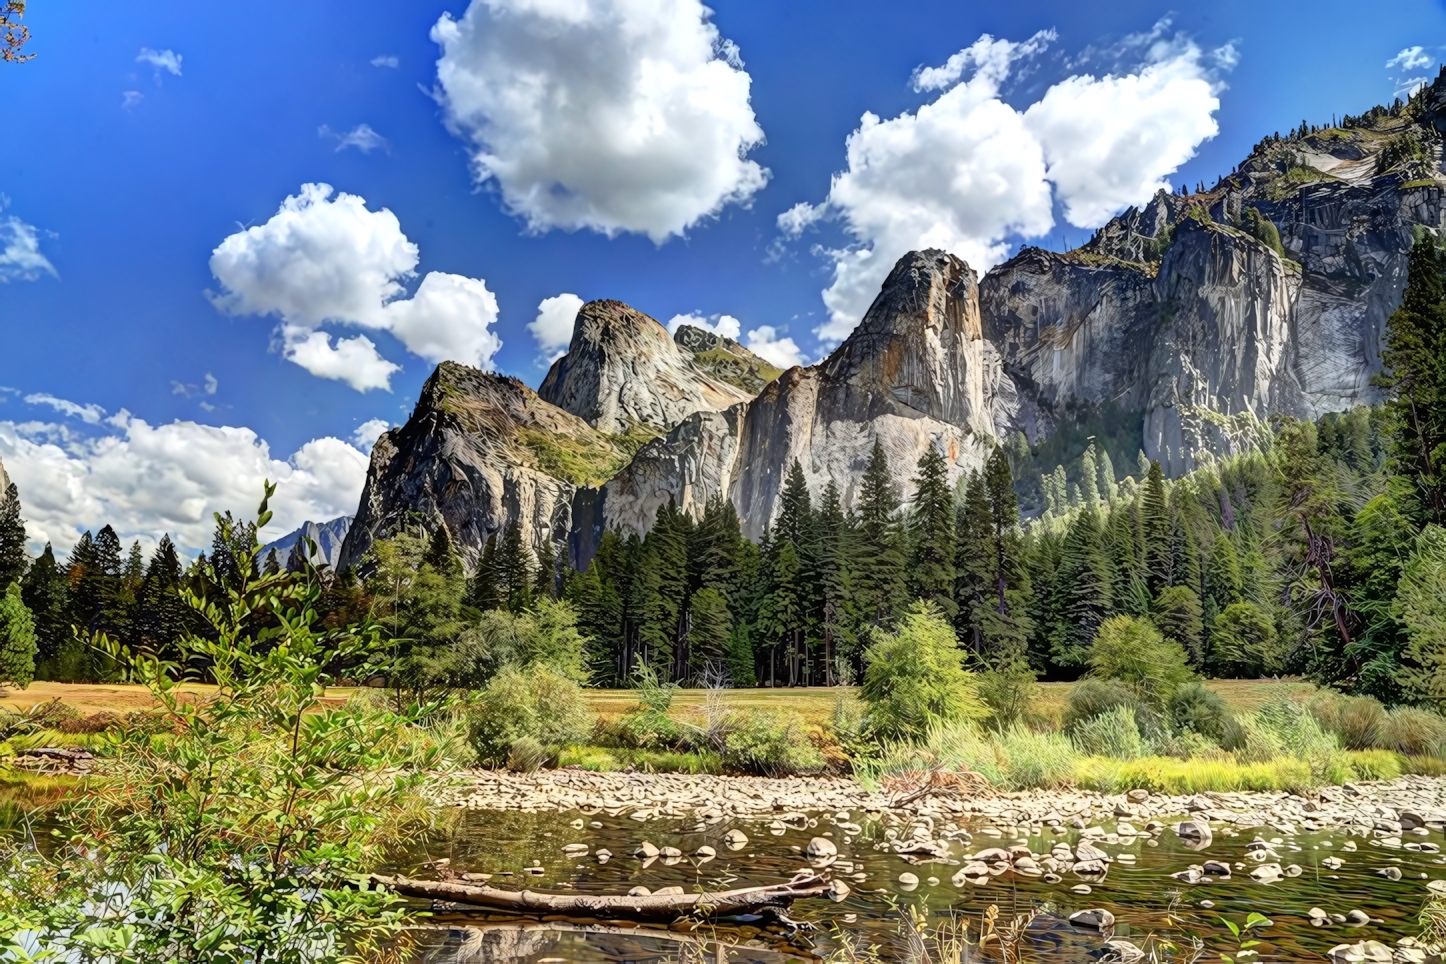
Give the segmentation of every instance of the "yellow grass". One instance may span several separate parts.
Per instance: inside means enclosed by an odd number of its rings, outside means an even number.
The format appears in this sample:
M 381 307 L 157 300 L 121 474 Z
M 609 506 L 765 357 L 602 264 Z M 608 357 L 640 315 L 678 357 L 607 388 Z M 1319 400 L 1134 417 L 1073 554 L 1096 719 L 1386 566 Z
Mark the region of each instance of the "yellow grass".
M 0 690 L 0 708 L 21 709 L 57 698 L 84 714 L 106 711 L 123 713 L 153 706 L 144 686 L 125 684 L 72 684 L 37 681 L 25 690 Z M 857 695 L 857 689 L 813 687 L 788 689 L 755 688 L 726 690 L 724 704 L 733 709 L 753 711 L 795 709 L 812 725 L 822 725 L 831 718 L 839 694 Z M 1206 685 L 1221 695 L 1234 712 L 1251 712 L 1277 696 L 1298 697 L 1309 695 L 1316 687 L 1299 679 L 1276 680 L 1210 680 Z M 635 690 L 599 689 L 585 691 L 591 710 L 604 717 L 616 717 L 639 705 Z M 1033 712 L 1041 718 L 1058 720 L 1072 683 L 1051 682 L 1039 684 Z M 677 690 L 670 715 L 680 718 L 688 717 L 701 708 L 707 694 L 701 690 Z M 329 688 L 324 701 L 340 706 L 355 690 L 351 688 Z M 202 695 L 212 688 L 196 684 L 186 688 Z

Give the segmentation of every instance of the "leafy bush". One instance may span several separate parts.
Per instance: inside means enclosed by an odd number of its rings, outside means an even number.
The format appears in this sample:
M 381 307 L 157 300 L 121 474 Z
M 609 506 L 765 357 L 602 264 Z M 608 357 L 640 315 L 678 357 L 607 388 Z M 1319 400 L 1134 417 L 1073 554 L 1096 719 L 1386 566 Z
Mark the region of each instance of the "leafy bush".
M 1071 733 L 1082 722 L 1121 707 L 1136 708 L 1138 703 L 1132 691 L 1124 684 L 1116 680 L 1086 677 L 1072 687 L 1067 697 L 1064 718 L 1064 730 Z
M 616 772 L 630 767 L 645 772 L 700 774 L 718 774 L 723 772 L 721 756 L 710 751 L 683 752 L 578 746 L 564 749 L 559 756 L 559 766 L 574 765 L 593 772 Z
M 1007 665 L 991 668 L 977 674 L 978 694 L 989 709 L 988 721 L 991 727 L 1000 732 L 1023 721 L 1037 691 L 1035 672 L 1025 662 L 1021 661 Z
M 1179 687 L 1171 697 L 1168 704 L 1169 717 L 1177 730 L 1189 730 L 1204 736 L 1216 743 L 1223 744 L 1232 730 L 1234 721 L 1223 699 L 1216 693 L 1199 682 L 1190 682 Z
M 747 713 L 738 717 L 735 725 L 725 736 L 722 758 L 727 768 L 768 776 L 780 776 L 821 771 L 825 765 L 824 757 L 808 738 L 806 725 L 801 715 L 794 711 Z
M 509 665 L 493 678 L 479 696 L 471 713 L 470 741 L 480 763 L 486 766 L 505 765 L 514 743 L 528 736 L 553 750 L 583 739 L 591 726 L 591 714 L 587 707 L 580 687 L 572 680 L 540 664 L 527 672 Z
M 1179 795 L 1207 792 L 1306 790 L 1318 785 L 1308 763 L 1288 758 L 1277 758 L 1266 762 L 1246 763 L 1228 759 L 1195 759 L 1187 760 L 1159 757 L 1146 757 L 1131 761 L 1120 761 L 1097 757 L 1079 759 L 1075 772 L 1075 781 L 1081 788 L 1108 793 L 1140 788 L 1156 793 Z
M 885 776 L 925 770 L 978 773 L 992 785 L 1003 786 L 1006 780 L 996 742 L 982 734 L 976 724 L 965 722 L 933 725 L 921 741 L 892 741 L 881 745 L 877 754 L 864 758 L 854 758 L 854 774 L 867 786 L 874 787 Z
M 665 714 L 670 709 L 675 694 L 680 686 L 674 682 L 662 682 L 656 669 L 647 663 L 640 663 L 633 674 L 641 705 L 658 713 Z
M 868 719 L 871 732 L 882 738 L 920 738 L 936 723 L 983 719 L 989 712 L 979 697 L 976 678 L 963 668 L 963 656 L 952 627 L 932 604 L 917 603 L 904 615 L 897 633 L 880 633 L 868 650 L 862 695 L 869 708 Z
M 1217 671 L 1237 676 L 1255 676 L 1279 673 L 1284 667 L 1288 656 L 1287 649 L 1280 637 L 1269 614 L 1259 606 L 1250 602 L 1239 602 L 1229 606 L 1215 618 L 1211 637 L 1213 664 Z
M 1101 624 L 1089 654 L 1090 674 L 1093 678 L 1118 680 L 1126 685 L 1140 702 L 1158 711 L 1162 710 L 1178 687 L 1194 677 L 1187 665 L 1185 651 L 1177 641 L 1166 640 L 1149 619 L 1115 615 Z
M 1071 735 L 1074 746 L 1083 754 L 1110 757 L 1123 760 L 1134 759 L 1145 754 L 1145 743 L 1140 734 L 1135 718 L 1134 710 L 1130 706 L 1120 705 L 1104 713 L 1089 718 L 1077 724 Z
M 1388 713 L 1380 725 L 1377 746 L 1408 755 L 1443 756 L 1446 752 L 1446 718 L 1432 711 L 1409 707 L 1397 707 Z
M 542 768 L 554 754 L 533 737 L 524 735 L 512 743 L 507 756 L 507 768 L 517 772 L 530 773 Z
M 661 749 L 679 750 L 687 746 L 685 727 L 651 706 L 644 706 L 621 716 L 610 729 L 611 740 L 607 741 L 623 748 L 656 750 Z

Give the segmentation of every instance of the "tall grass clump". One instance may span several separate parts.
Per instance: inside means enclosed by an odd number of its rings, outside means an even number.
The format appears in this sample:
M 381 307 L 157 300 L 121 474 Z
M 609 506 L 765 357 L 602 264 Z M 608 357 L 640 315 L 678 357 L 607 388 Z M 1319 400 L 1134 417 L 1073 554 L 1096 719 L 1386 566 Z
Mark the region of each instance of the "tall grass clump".
M 1036 733 L 1022 727 L 1016 726 L 997 736 L 997 749 L 1004 786 L 1012 790 L 1061 788 L 1067 786 L 1073 779 L 1079 755 L 1069 738 L 1060 733 Z
M 1380 727 L 1377 746 L 1410 756 L 1430 756 L 1441 757 L 1446 749 L 1446 718 L 1433 711 L 1410 707 L 1397 707 L 1385 715 Z
M 1121 760 L 1133 760 L 1145 754 L 1146 746 L 1138 728 L 1134 709 L 1127 705 L 1119 705 L 1108 711 L 1085 719 L 1076 725 L 1070 737 L 1078 751 L 1084 755 L 1108 757 Z

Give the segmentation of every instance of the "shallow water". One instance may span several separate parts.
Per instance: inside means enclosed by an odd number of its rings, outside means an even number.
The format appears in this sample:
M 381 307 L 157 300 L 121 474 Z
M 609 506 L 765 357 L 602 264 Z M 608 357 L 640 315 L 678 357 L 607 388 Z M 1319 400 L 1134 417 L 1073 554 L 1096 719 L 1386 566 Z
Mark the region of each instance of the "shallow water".
M 1104 880 L 1089 880 L 1093 893 L 1078 896 L 1069 889 L 1083 880 L 1069 872 L 1058 885 L 1007 874 L 982 887 L 950 885 L 962 854 L 1026 841 L 1035 853 L 1047 853 L 1055 840 L 1077 843 L 1077 831 L 1028 835 L 1028 829 L 962 821 L 975 840 L 953 842 L 952 862 L 915 864 L 879 846 L 890 827 L 907 836 L 908 824 L 890 824 L 878 815 L 852 814 L 863 832 L 851 837 L 835 824 L 834 814 L 810 813 L 811 828 L 769 832 L 773 816 L 727 820 L 701 828 L 695 819 L 638 821 L 603 814 L 492 812 L 466 810 L 415 859 L 449 857 L 452 871 L 492 873 L 492 886 L 623 894 L 631 887 L 680 885 L 689 891 L 782 882 L 809 865 L 801 852 L 812 837 L 831 833 L 840 855 L 833 871 L 853 888 L 841 903 L 817 898 L 796 902 L 792 916 L 815 926 L 811 933 L 772 933 L 749 926 L 706 928 L 707 961 L 719 960 L 714 940 L 727 944 L 725 960 L 768 962 L 830 956 L 846 935 L 862 946 L 878 945 L 892 957 L 902 957 L 898 908 L 924 902 L 932 917 L 963 916 L 977 935 L 978 918 L 990 904 L 998 905 L 1002 922 L 1041 909 L 1028 931 L 1025 960 L 1054 963 L 1093 960 L 1104 938 L 1068 925 L 1068 915 L 1084 908 L 1104 907 L 1116 915 L 1114 935 L 1144 946 L 1168 939 L 1184 946 L 1194 936 L 1206 942 L 1205 961 L 1235 949 L 1220 917 L 1241 923 L 1252 910 L 1269 915 L 1274 925 L 1256 931 L 1261 961 L 1321 960 L 1334 945 L 1373 939 L 1389 944 L 1415 933 L 1428 879 L 1446 879 L 1444 855 L 1381 847 L 1370 838 L 1356 838 L 1357 852 L 1341 851 L 1349 837 L 1328 833 L 1284 835 L 1269 827 L 1217 831 L 1212 845 L 1202 851 L 1187 850 L 1169 829 L 1157 837 L 1093 842 L 1116 858 Z M 427 964 L 567 961 L 602 962 L 692 959 L 698 948 L 636 932 L 590 934 L 561 931 L 469 914 L 448 914 L 436 920 L 449 929 L 419 935 Z M 1258 836 L 1271 842 L 1281 865 L 1299 864 L 1302 875 L 1263 885 L 1250 878 L 1245 846 Z M 1187 885 L 1168 875 L 1209 858 L 1228 861 L 1235 870 L 1229 880 Z M 629 856 L 644 840 L 690 854 L 706 843 L 717 850 L 717 859 L 643 860 Z M 1311 907 L 1342 914 L 1359 907 L 1374 919 L 1367 926 L 1310 926 Z M 735 826 L 750 837 L 738 852 L 728 851 L 722 837 Z M 568 859 L 561 850 L 568 843 L 588 844 L 590 855 Z M 911 893 L 903 890 L 897 878 L 907 870 L 922 881 Z M 1403 841 L 1443 844 L 1441 833 L 1403 837 Z M 1376 869 L 1399 866 L 1402 880 L 1387 880 Z M 1331 855 L 1346 861 L 1338 871 L 1319 865 Z M 603 847 L 615 855 L 605 864 L 591 855 Z M 1000 831 L 999 838 L 982 832 L 989 825 Z M 541 876 L 523 869 L 541 865 Z

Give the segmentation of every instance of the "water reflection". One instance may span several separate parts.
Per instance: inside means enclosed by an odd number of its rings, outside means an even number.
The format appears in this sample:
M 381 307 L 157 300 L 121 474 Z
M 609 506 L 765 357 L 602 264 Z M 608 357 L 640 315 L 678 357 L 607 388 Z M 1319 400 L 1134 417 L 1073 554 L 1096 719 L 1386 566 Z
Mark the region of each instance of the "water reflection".
M 689 892 L 783 882 L 811 864 L 803 852 L 812 837 L 827 834 L 839 851 L 829 869 L 850 888 L 840 901 L 810 900 L 795 904 L 793 916 L 814 926 L 808 933 L 744 924 L 658 932 L 626 927 L 591 928 L 454 914 L 436 920 L 440 928 L 423 935 L 418 959 L 433 964 L 491 962 L 713 960 L 772 962 L 828 958 L 846 942 L 882 948 L 886 958 L 902 959 L 906 951 L 898 931 L 902 912 L 924 904 L 933 919 L 962 918 L 977 938 L 980 919 L 990 905 L 998 905 L 1001 923 L 1035 914 L 1024 939 L 1028 960 L 1053 963 L 1097 960 L 1109 936 L 1147 947 L 1204 940 L 1207 960 L 1235 950 L 1220 918 L 1241 922 L 1252 910 L 1267 914 L 1274 924 L 1258 932 L 1260 960 L 1320 960 L 1333 945 L 1371 939 L 1390 944 L 1415 932 L 1428 880 L 1446 878 L 1441 854 L 1380 846 L 1377 840 L 1314 832 L 1287 838 L 1270 828 L 1217 829 L 1209 846 L 1193 851 L 1168 830 L 1159 837 L 1091 838 L 1113 859 L 1103 877 L 1068 874 L 1058 883 L 1006 874 L 979 885 L 951 885 L 962 855 L 993 846 L 1027 845 L 1035 854 L 1046 854 L 1060 841 L 1079 846 L 1078 831 L 1017 827 L 960 824 L 975 835 L 973 842 L 955 840 L 948 855 L 896 855 L 885 841 L 908 828 L 874 814 L 812 814 L 806 823 L 777 824 L 772 816 L 702 824 L 693 819 L 637 821 L 604 814 L 464 811 L 399 869 L 409 871 L 424 859 L 447 858 L 451 872 L 489 875 L 492 886 L 606 893 L 677 886 Z M 1111 934 L 1086 932 L 1066 922 L 1075 911 L 1095 907 L 1109 909 L 1117 918 Z M 1262 845 L 1280 864 L 1299 866 L 1300 874 L 1261 882 L 1249 876 Z M 1228 880 L 1206 875 L 1191 884 L 1170 877 L 1210 859 L 1233 870 Z M 1310 911 L 1342 915 L 1359 908 L 1371 919 L 1365 926 L 1312 925 Z M 631 857 L 647 841 L 668 857 Z M 729 831 L 746 834 L 747 843 L 730 850 Z M 910 873 L 919 883 L 907 889 L 898 879 Z

